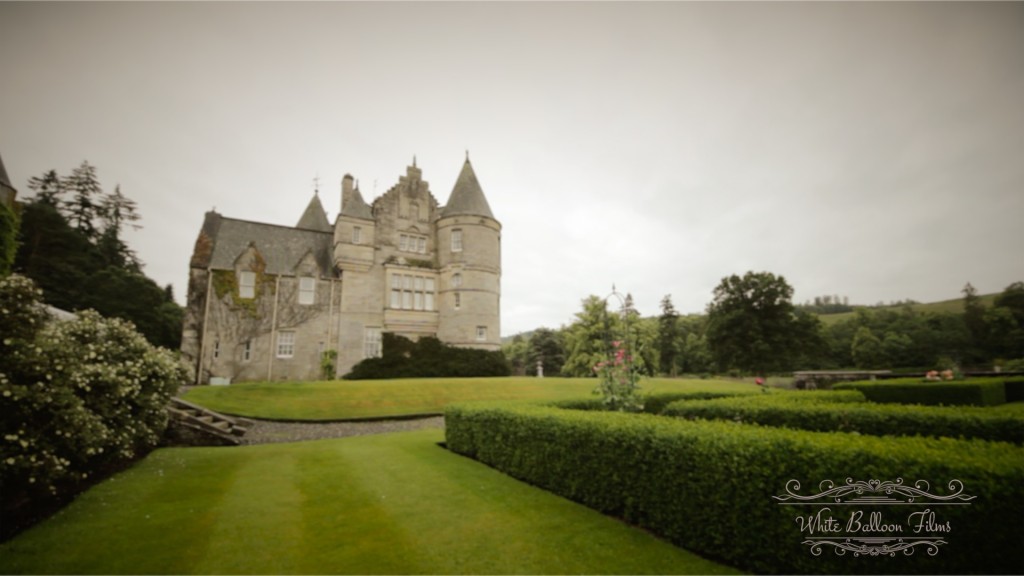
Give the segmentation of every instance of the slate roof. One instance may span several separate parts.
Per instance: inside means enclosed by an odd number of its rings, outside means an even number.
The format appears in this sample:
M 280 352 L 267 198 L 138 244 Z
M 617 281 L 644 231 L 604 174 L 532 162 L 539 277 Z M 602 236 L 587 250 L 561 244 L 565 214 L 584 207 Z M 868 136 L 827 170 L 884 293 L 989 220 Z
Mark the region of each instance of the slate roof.
M 364 201 L 357 186 L 352 192 L 351 198 L 343 198 L 341 210 L 341 215 L 370 220 L 374 219 L 370 206 Z
M 278 275 L 293 275 L 295 267 L 306 254 L 311 250 L 323 277 L 333 277 L 331 258 L 333 232 L 320 231 L 246 221 L 223 217 L 214 212 L 208 212 L 202 231 L 211 238 L 213 246 L 208 266 L 214 269 L 233 269 L 235 261 L 252 243 L 267 263 L 266 273 Z
M 2 156 L 0 156 L 0 184 L 13 189 L 13 187 L 10 182 L 9 178 L 3 163 Z
M 328 218 L 317 193 L 315 194 L 297 224 L 296 228 L 326 232 L 332 232 Z
M 470 215 L 485 216 L 494 220 L 492 212 L 468 158 L 465 162 L 446 205 L 443 210 L 441 216 L 445 217 L 459 215 Z

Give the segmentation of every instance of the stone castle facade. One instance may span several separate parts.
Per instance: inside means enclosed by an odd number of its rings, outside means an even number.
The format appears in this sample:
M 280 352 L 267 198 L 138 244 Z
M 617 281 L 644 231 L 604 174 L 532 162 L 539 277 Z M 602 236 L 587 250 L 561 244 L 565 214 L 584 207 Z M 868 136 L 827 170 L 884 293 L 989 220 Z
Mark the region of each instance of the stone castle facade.
M 237 220 L 208 211 L 192 255 L 182 351 L 197 369 L 197 382 L 268 380 L 312 380 L 343 375 L 362 359 L 381 355 L 382 333 L 392 333 L 414 339 L 431 335 L 450 345 L 495 350 L 500 349 L 501 224 L 494 217 L 467 156 L 446 206 L 439 206 L 415 162 L 391 189 L 367 205 L 351 175 L 343 177 L 341 210 L 332 227 L 317 194 L 294 227 Z

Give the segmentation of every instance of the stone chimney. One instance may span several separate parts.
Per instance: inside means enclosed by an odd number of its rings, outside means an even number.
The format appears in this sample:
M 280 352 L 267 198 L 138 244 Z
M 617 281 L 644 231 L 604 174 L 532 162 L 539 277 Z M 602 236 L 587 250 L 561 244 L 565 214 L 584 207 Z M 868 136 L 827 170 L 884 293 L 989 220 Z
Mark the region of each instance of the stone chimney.
M 352 174 L 345 174 L 342 180 L 342 206 L 350 205 L 352 201 L 354 186 L 354 180 Z

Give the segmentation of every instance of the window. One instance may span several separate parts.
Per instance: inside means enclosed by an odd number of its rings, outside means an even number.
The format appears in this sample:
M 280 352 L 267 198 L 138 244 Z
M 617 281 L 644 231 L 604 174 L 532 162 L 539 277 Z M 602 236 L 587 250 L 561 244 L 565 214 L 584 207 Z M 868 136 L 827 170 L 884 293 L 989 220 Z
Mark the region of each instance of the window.
M 453 229 L 451 235 L 451 252 L 460 252 L 463 250 L 462 239 L 462 229 Z
M 487 326 L 476 326 L 476 340 L 481 341 L 485 341 L 487 338 Z
M 399 250 L 405 252 L 426 253 L 426 237 L 405 234 L 401 234 L 399 240 Z
M 282 358 L 290 358 L 294 356 L 295 342 L 295 332 L 287 331 L 278 332 L 277 339 L 277 357 Z
M 352 233 L 352 244 L 361 244 L 361 227 L 354 225 Z
M 459 292 L 455 292 L 454 295 L 454 309 L 458 310 L 459 309 L 461 308 L 461 295 Z
M 403 292 L 402 309 L 412 309 L 412 276 L 406 275 L 402 277 L 403 285 Z
M 315 278 L 311 277 L 301 277 L 299 280 L 299 291 L 298 302 L 302 305 L 310 305 L 314 303 L 315 299 Z
M 374 358 L 381 357 L 382 353 L 381 337 L 381 328 L 377 327 L 367 327 L 364 332 L 364 358 Z
M 256 278 L 255 272 L 249 271 L 240 271 L 238 280 L 239 288 L 239 298 L 255 298 L 255 282 Z
M 216 340 L 214 344 L 213 357 L 215 360 L 219 358 L 220 352 L 220 344 L 219 340 Z
M 462 286 L 462 277 L 461 273 L 455 273 L 452 277 L 452 286 L 457 288 Z
M 401 275 L 396 274 L 392 276 L 391 283 L 391 309 L 400 309 L 402 300 L 402 282 Z
M 250 362 L 252 355 L 252 344 L 251 340 L 244 342 L 242 357 L 242 362 Z
M 397 309 L 431 311 L 435 311 L 435 287 L 436 283 L 434 278 L 402 274 L 392 274 L 391 279 L 390 309 Z

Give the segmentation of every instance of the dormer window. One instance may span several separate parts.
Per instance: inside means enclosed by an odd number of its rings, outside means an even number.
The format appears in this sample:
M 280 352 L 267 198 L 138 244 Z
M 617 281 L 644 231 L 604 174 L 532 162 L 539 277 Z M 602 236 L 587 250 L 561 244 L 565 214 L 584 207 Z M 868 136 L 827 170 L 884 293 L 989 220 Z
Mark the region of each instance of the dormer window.
M 241 271 L 238 276 L 239 296 L 241 298 L 255 298 L 255 285 L 256 277 L 255 272 L 249 271 Z
M 298 302 L 302 305 L 312 305 L 315 301 L 315 278 L 311 277 L 301 277 L 299 280 L 299 289 Z

